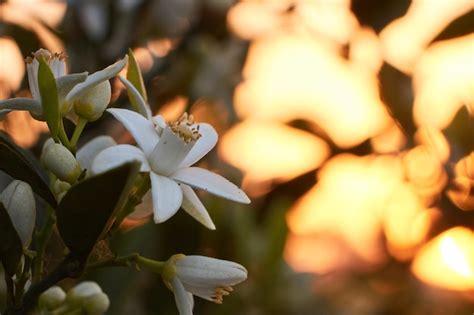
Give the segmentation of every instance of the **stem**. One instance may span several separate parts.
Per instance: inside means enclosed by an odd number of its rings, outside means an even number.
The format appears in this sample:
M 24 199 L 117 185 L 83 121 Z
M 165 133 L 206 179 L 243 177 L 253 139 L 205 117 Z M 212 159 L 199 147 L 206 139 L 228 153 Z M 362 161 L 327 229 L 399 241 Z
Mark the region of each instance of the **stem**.
M 133 253 L 131 254 L 126 256 L 118 257 L 111 258 L 106 260 L 94 263 L 87 265 L 86 270 L 86 272 L 88 272 L 99 269 L 107 267 L 130 267 L 133 263 L 137 263 L 138 260 L 141 256 L 137 253 Z
M 24 255 L 25 259 L 25 261 L 23 271 L 17 282 L 15 284 L 15 305 L 19 305 L 21 303 L 25 290 L 25 285 L 31 275 L 30 271 L 33 258 L 27 255 Z
M 14 305 L 14 284 L 12 279 L 8 276 L 6 272 L 4 274 L 5 282 L 7 286 L 7 306 L 10 307 Z
M 126 202 L 122 208 L 117 214 L 116 219 L 112 227 L 109 232 L 109 235 L 113 235 L 119 228 L 122 222 L 128 215 L 134 211 L 135 207 L 141 203 L 143 196 L 147 193 L 151 186 L 150 180 L 148 174 L 140 173 L 137 178 L 134 187 L 130 193 L 128 197 Z
M 136 260 L 137 264 L 144 267 L 149 270 L 155 273 L 162 274 L 164 268 L 167 262 L 155 261 L 142 256 L 138 256 Z
M 34 264 L 33 277 L 32 282 L 35 283 L 39 282 L 41 280 L 43 271 L 43 266 L 44 254 L 49 240 L 52 234 L 54 226 L 56 222 L 56 217 L 54 209 L 48 205 L 47 210 L 47 215 L 46 222 L 44 226 L 37 234 L 37 256 L 35 257 Z
M 88 122 L 87 120 L 81 117 L 80 117 L 73 133 L 70 143 L 72 149 L 74 154 L 76 152 L 77 144 L 78 141 L 84 129 Z
M 58 135 L 62 143 L 66 148 L 72 152 L 72 147 L 64 128 L 63 120 L 61 117 L 60 122 L 59 134 Z

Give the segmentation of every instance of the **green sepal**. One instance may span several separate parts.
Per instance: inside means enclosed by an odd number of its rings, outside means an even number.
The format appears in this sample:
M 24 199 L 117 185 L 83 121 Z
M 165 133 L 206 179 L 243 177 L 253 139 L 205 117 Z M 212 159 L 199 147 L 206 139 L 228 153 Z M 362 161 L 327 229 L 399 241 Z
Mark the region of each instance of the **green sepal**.
M 132 50 L 130 48 L 128 52 L 129 59 L 127 71 L 127 80 L 129 80 L 138 91 L 142 97 L 146 104 L 147 102 L 147 95 L 142 74 L 139 65 L 136 60 Z M 140 107 L 137 103 L 133 94 L 132 96 L 128 90 L 129 98 L 135 111 L 139 112 Z
M 47 123 L 52 137 L 56 140 L 58 135 L 60 126 L 60 113 L 59 108 L 58 93 L 55 78 L 48 64 L 41 58 L 39 58 L 38 80 L 38 84 L 40 93 L 43 112 L 43 116 Z

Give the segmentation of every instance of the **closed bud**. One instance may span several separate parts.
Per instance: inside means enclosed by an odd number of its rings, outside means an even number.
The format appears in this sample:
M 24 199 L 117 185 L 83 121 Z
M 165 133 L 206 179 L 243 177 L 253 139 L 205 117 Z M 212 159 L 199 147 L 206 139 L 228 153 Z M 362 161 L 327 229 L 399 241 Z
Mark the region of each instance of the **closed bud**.
M 97 283 L 90 281 L 84 281 L 77 285 L 73 288 L 68 291 L 66 300 L 69 305 L 82 305 L 84 300 L 97 294 L 103 293 L 100 287 Z
M 17 180 L 12 181 L 0 195 L 0 199 L 8 213 L 15 228 L 22 242 L 23 246 L 28 247 L 30 243 L 36 219 L 36 207 L 33 192 L 29 184 L 25 182 Z
M 92 315 L 101 315 L 105 313 L 108 309 L 110 305 L 110 302 L 108 297 L 105 293 L 101 292 L 102 293 L 97 293 L 83 300 L 83 308 L 86 312 L 87 314 Z
M 53 310 L 57 308 L 63 304 L 66 298 L 66 293 L 58 286 L 53 286 L 43 293 L 39 298 L 38 304 L 40 309 L 45 310 Z
M 43 151 L 41 156 L 41 160 L 45 167 L 49 170 L 61 180 L 72 184 L 75 183 L 81 172 L 79 164 L 72 153 L 68 149 L 63 146 L 59 144 L 55 143 L 46 142 L 43 148 Z
M 111 87 L 109 81 L 104 81 L 93 87 L 87 90 L 84 94 L 73 101 L 74 112 L 80 117 L 84 118 L 88 121 L 94 121 L 100 118 L 105 110 L 107 106 L 110 102 L 111 96 Z

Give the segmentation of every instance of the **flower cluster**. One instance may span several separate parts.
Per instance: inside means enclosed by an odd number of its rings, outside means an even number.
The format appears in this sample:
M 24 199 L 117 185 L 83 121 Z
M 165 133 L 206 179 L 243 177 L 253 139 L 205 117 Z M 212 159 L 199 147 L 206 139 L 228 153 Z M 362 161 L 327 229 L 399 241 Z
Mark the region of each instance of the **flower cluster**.
M 218 303 L 232 291 L 231 287 L 247 279 L 247 270 L 237 263 L 200 256 L 175 255 L 165 262 L 155 261 L 136 254 L 88 264 L 89 256 L 96 243 L 113 235 L 127 216 L 153 217 L 155 223 L 165 222 L 181 208 L 211 231 L 217 228 L 194 189 L 199 189 L 239 203 L 251 203 L 243 191 L 224 177 L 194 165 L 213 149 L 219 137 L 211 125 L 195 122 L 193 116 L 185 113 L 175 122 L 168 122 L 160 115 L 153 116 L 148 104 L 141 74 L 138 68 L 138 78 L 118 77 L 127 89 L 130 101 L 134 110 L 115 108 L 106 109 L 111 99 L 110 80 L 126 67 L 129 59 L 136 64 L 132 53 L 102 70 L 92 74 L 84 73 L 66 74 L 66 55 L 41 49 L 26 59 L 28 80 L 32 98 L 16 98 L 0 101 L 0 118 L 14 110 L 28 110 L 35 119 L 46 121 L 52 137 L 44 143 L 41 158 L 42 171 L 38 171 L 28 159 L 19 159 L 19 167 L 11 158 L 3 168 L 15 177 L 20 166 L 28 168 L 0 194 L 0 219 L 6 214 L 16 232 L 6 231 L 5 235 L 21 243 L 18 250 L 14 243 L 7 254 L 1 253 L 0 260 L 6 266 L 13 265 L 9 272 L 17 269 L 16 284 L 19 288 L 28 281 L 43 288 L 58 281 L 53 272 L 54 281 L 42 274 L 42 265 L 47 244 L 55 225 L 70 253 L 58 267 L 79 266 L 79 272 L 96 266 L 119 265 L 127 266 L 136 265 L 160 274 L 167 287 L 174 292 L 180 315 L 191 315 L 193 311 L 193 295 Z M 41 314 L 101 314 L 109 308 L 109 300 L 96 283 L 83 282 L 66 293 L 59 287 L 52 287 L 40 296 L 38 306 Z M 96 137 L 77 150 L 78 141 L 86 125 L 100 118 L 106 111 L 121 122 L 133 137 L 137 145 L 118 144 L 109 136 Z M 33 191 L 49 202 L 47 221 L 38 227 L 36 220 L 36 207 Z M 95 197 L 96 189 L 104 189 L 104 182 L 115 187 L 115 193 L 109 196 L 114 199 L 100 203 Z M 75 126 L 72 136 L 67 135 L 62 119 L 69 119 Z M 87 224 L 93 226 L 83 228 L 76 222 L 86 216 L 76 211 L 89 211 Z M 8 298 L 14 301 L 22 301 L 23 288 Z M 24 156 L 13 144 L 7 143 L 14 157 Z M 45 171 L 49 174 L 49 190 L 42 185 Z M 22 305 L 11 305 L 26 312 L 32 301 Z M 140 205 L 141 201 L 150 199 L 152 206 L 148 208 Z M 101 213 L 91 212 L 99 207 Z M 29 248 L 35 236 L 34 247 Z M 24 264 L 19 263 L 23 255 Z M 33 234 L 35 227 L 38 233 Z M 42 291 L 36 288 L 33 292 Z

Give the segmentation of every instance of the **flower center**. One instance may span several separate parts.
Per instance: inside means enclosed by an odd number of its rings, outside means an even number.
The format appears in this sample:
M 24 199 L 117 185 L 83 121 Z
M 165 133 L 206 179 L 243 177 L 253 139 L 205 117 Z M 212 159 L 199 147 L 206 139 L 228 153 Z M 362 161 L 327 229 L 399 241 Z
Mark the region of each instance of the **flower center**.
M 223 297 L 229 295 L 233 290 L 233 288 L 231 287 L 219 287 L 215 289 L 214 294 L 212 297 L 213 301 L 218 304 L 222 304 L 223 302 Z
M 169 123 L 170 129 L 182 139 L 186 143 L 197 141 L 201 136 L 199 132 L 199 125 L 196 125 L 194 121 L 193 116 L 186 113 L 183 113 L 179 120 L 174 123 Z
M 65 61 L 67 57 L 67 55 L 63 52 L 56 53 L 52 53 L 45 49 L 39 49 L 39 50 L 31 54 L 33 56 L 30 56 L 25 59 L 26 63 L 30 64 L 32 63 L 34 59 L 38 59 L 42 58 L 43 59 L 49 64 L 56 59 L 56 60 L 61 61 Z

